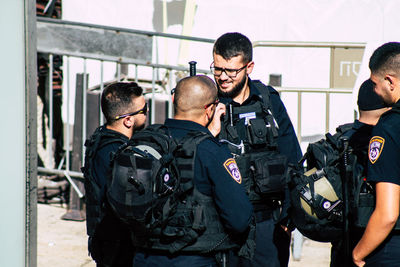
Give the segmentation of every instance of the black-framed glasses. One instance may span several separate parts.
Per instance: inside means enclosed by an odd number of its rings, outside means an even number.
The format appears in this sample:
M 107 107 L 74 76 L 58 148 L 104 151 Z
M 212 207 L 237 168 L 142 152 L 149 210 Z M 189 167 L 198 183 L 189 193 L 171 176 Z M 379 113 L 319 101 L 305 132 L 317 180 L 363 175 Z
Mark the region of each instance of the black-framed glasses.
M 115 117 L 115 121 L 116 120 L 129 116 L 133 116 L 138 114 L 142 114 L 147 115 L 148 109 L 147 104 L 146 102 L 143 108 L 139 110 L 134 112 L 121 115 Z
M 219 101 L 219 100 L 217 97 L 214 101 L 214 102 L 211 103 L 204 106 L 204 109 L 206 109 L 212 105 L 218 105 Z
M 221 76 L 224 71 L 228 77 L 232 78 L 236 78 L 239 73 L 244 69 L 247 67 L 248 63 L 246 64 L 242 67 L 238 69 L 232 69 L 216 67 L 213 62 L 210 66 L 211 73 L 215 76 Z

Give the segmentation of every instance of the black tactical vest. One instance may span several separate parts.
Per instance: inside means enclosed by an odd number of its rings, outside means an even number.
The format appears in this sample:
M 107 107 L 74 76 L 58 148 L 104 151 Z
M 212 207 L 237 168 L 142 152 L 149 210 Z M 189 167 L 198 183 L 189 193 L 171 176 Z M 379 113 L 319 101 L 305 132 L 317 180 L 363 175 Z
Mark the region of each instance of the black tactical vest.
M 229 236 L 226 232 L 221 222 L 212 197 L 200 193 L 196 188 L 193 181 L 194 177 L 194 165 L 197 147 L 204 139 L 209 138 L 209 135 L 202 133 L 191 133 L 177 142 L 177 147 L 173 154 L 179 171 L 179 186 L 176 192 L 172 193 L 162 208 L 163 219 L 158 224 L 153 222 L 154 227 L 149 231 L 136 232 L 133 228 L 134 243 L 136 247 L 147 249 L 154 251 L 167 251 L 172 254 L 176 252 L 192 252 L 196 254 L 201 254 L 220 251 L 225 251 L 238 246 L 231 241 Z
M 118 143 L 123 144 L 123 140 L 122 140 L 120 135 L 106 130 L 105 126 L 100 126 L 102 127 L 97 128 L 91 137 L 85 141 L 85 145 L 86 149 L 85 154 L 85 163 L 81 170 L 85 177 L 84 184 L 85 189 L 86 213 L 87 234 L 90 236 L 93 236 L 96 228 L 103 218 L 105 214 L 104 209 L 105 202 L 104 201 L 104 196 L 102 195 L 100 187 L 95 180 L 93 176 L 93 161 L 95 157 L 97 152 L 103 147 L 109 144 L 114 142 Z
M 227 104 L 222 128 L 219 137 L 221 142 L 227 142 L 230 150 L 234 156 L 240 170 L 245 188 L 250 200 L 254 204 L 263 203 L 265 199 L 269 200 L 278 199 L 282 199 L 284 187 L 287 182 L 287 158 L 279 152 L 277 140 L 279 127 L 272 113 L 269 89 L 259 81 L 252 81 L 259 91 L 262 101 L 257 101 L 251 104 L 243 106 L 234 106 L 231 104 Z M 257 211 L 257 205 L 255 207 Z

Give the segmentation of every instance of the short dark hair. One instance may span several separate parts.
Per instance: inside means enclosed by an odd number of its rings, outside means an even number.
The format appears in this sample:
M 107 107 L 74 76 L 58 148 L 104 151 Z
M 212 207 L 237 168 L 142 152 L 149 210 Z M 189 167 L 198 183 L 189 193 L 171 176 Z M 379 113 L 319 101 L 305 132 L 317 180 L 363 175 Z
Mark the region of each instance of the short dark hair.
M 390 42 L 384 44 L 375 50 L 372 55 L 369 62 L 369 67 L 372 73 L 378 73 L 384 71 L 390 71 L 388 70 L 395 71 L 398 75 L 400 72 L 400 43 L 396 42 Z
M 137 83 L 133 82 L 128 83 L 126 82 L 117 82 L 107 86 L 104 90 L 101 97 L 101 108 L 104 115 L 108 124 L 111 124 L 115 122 L 117 116 L 131 112 L 133 112 L 134 107 L 132 101 L 133 99 L 142 95 L 143 90 Z
M 243 58 L 244 63 L 248 63 L 248 62 L 252 61 L 253 52 L 252 45 L 250 41 L 247 37 L 240 33 L 236 32 L 232 32 L 230 33 L 226 33 L 219 37 L 214 44 L 213 53 L 222 56 L 225 60 L 229 60 L 233 57 L 241 55 Z

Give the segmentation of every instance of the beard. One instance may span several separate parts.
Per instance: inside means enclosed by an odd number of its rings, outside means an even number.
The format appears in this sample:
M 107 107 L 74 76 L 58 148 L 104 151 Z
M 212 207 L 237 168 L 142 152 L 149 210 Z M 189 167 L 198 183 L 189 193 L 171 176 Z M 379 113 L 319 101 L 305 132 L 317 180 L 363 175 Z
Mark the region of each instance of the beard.
M 135 125 L 132 130 L 133 130 L 133 133 L 136 133 L 134 132 L 139 131 L 145 128 L 146 124 L 146 119 L 143 123 L 139 124 L 135 124 Z
M 222 91 L 218 83 L 217 84 L 218 92 L 219 96 L 223 97 L 224 98 L 234 98 L 240 94 L 247 81 L 247 75 L 243 75 L 245 76 L 240 80 L 238 84 L 231 89 L 233 90 L 227 91 Z

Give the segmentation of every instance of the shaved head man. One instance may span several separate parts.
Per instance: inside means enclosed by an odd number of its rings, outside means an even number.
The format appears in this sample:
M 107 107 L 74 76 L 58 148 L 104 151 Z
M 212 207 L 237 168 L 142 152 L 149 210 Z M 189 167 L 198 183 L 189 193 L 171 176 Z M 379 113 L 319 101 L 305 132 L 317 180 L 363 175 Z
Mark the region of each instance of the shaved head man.
M 165 124 L 171 137 L 179 143 L 182 138 L 196 138 L 200 135 L 205 138 L 200 141 L 186 141 L 197 145 L 194 151 L 193 160 L 185 159 L 185 173 L 192 169 L 193 190 L 178 204 L 177 213 L 188 214 L 202 213 L 200 221 L 192 222 L 203 227 L 195 241 L 177 251 L 173 254 L 170 253 L 171 245 L 167 242 L 161 242 L 162 236 L 156 249 L 139 249 L 135 257 L 133 266 L 189 266 L 193 267 L 208 266 L 216 267 L 218 261 L 222 263 L 226 253 L 239 246 L 230 237 L 227 233 L 230 232 L 237 236 L 247 231 L 252 215 L 252 206 L 241 185 L 242 179 L 235 160 L 227 148 L 220 143 L 214 136 L 218 133 L 218 127 L 214 127 L 215 132 L 211 133 L 206 127 L 213 121 L 214 126 L 220 121 L 220 117 L 224 112 L 224 105 L 220 104 L 217 97 L 217 89 L 215 84 L 208 76 L 192 76 L 180 80 L 176 87 L 174 98 L 175 115 L 173 119 L 167 119 Z M 185 227 L 188 218 L 177 221 L 174 226 L 180 228 Z M 180 163 L 177 156 L 178 167 Z M 186 209 L 192 209 L 189 213 Z M 193 162 L 191 166 L 188 162 Z M 190 205 L 195 202 L 195 206 Z
M 214 117 L 214 113 L 218 105 L 217 90 L 214 82 L 208 76 L 194 76 L 182 79 L 177 85 L 174 97 L 175 119 L 189 119 L 207 127 Z M 219 106 L 223 108 L 225 106 L 221 105 Z

